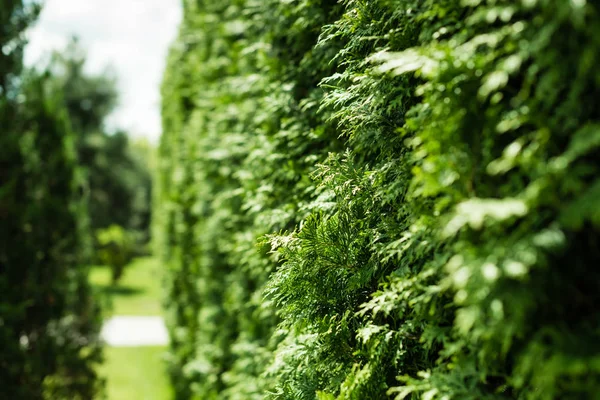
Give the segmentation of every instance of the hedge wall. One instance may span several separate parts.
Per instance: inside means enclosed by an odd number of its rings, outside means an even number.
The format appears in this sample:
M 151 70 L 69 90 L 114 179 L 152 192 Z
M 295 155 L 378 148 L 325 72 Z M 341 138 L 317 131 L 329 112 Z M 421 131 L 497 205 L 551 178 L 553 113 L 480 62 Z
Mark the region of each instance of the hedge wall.
M 600 93 L 600 74 L 595 67 L 600 55 L 600 5 L 597 1 L 405 0 L 261 0 L 185 1 L 180 36 L 172 48 L 163 84 L 163 128 L 155 220 L 161 253 L 169 267 L 167 306 L 171 341 L 170 368 L 178 399 L 407 399 L 594 399 L 600 391 L 600 314 L 595 306 L 600 299 L 600 241 L 600 115 L 594 101 Z
M 8 1 L 0 11 L 1 31 L 0 42 L 0 203 L 0 399 L 92 399 L 98 388 L 94 367 L 100 356 L 98 341 L 99 320 L 87 282 L 86 270 L 82 266 L 85 261 L 86 216 L 83 204 L 72 132 L 59 93 L 49 90 L 47 77 L 21 71 L 23 39 L 22 32 L 36 13 L 35 5 L 29 1 L 25 6 L 19 1 Z

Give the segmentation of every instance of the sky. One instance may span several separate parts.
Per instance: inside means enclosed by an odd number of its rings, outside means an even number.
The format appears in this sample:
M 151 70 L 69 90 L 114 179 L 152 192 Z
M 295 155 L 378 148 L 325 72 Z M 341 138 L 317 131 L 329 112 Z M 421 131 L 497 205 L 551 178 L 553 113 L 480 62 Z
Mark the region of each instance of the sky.
M 80 37 L 81 44 L 88 50 L 88 71 L 93 73 L 102 71 L 111 65 L 119 81 L 120 105 L 108 121 L 109 127 L 125 129 L 133 136 L 147 138 L 153 142 L 157 141 L 160 134 L 160 84 L 169 46 L 175 38 L 181 16 L 181 0 L 46 0 L 41 14 L 36 24 L 29 32 L 29 44 L 26 49 L 25 62 L 29 65 L 37 65 L 51 50 L 64 48 L 70 37 L 74 34 Z

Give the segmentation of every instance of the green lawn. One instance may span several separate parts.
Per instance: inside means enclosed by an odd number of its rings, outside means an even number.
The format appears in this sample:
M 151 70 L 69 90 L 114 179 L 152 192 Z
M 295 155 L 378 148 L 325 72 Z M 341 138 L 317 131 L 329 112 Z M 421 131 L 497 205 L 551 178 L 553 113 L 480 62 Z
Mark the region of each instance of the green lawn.
M 145 316 L 162 314 L 160 302 L 162 273 L 159 261 L 153 258 L 147 257 L 136 259 L 126 267 L 123 277 L 116 287 L 112 287 L 110 270 L 106 267 L 98 266 L 93 267 L 90 274 L 90 280 L 92 284 L 101 294 L 105 316 L 116 315 L 134 315 Z
M 161 357 L 166 347 L 105 347 L 105 361 L 99 370 L 100 375 L 107 380 L 106 390 L 108 400 L 172 400 L 172 393 Z M 98 266 L 93 267 L 90 274 L 90 280 L 93 287 L 100 292 L 102 301 L 105 305 L 104 314 L 107 319 L 112 315 L 135 315 L 142 316 L 161 315 L 162 311 L 160 306 L 162 274 L 159 261 L 148 257 L 134 260 L 126 269 L 123 278 L 116 287 L 112 287 L 111 282 L 110 270 L 106 267 Z
M 105 348 L 105 363 L 100 369 L 100 374 L 107 379 L 107 400 L 168 400 L 172 398 L 168 380 L 161 357 L 165 350 L 165 347 L 138 347 L 128 348 Z

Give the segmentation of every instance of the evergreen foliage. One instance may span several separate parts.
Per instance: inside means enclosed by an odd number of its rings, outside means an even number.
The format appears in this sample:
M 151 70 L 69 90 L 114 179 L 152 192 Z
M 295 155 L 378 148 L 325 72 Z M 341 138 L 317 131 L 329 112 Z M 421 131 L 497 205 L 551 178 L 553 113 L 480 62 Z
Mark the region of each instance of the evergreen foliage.
M 73 134 L 60 92 L 53 91 L 47 74 L 22 71 L 23 31 L 37 14 L 37 6 L 33 2 L 7 1 L 0 8 L 1 33 L 0 42 L 0 294 L 0 398 L 12 399 L 92 399 L 98 390 L 98 381 L 94 369 L 100 357 L 98 335 L 100 320 L 87 282 L 86 257 L 87 218 L 82 189 L 81 172 L 78 168 Z
M 600 262 L 599 117 L 595 101 L 600 92 L 600 73 L 594 67 L 600 54 L 600 5 L 596 1 L 408 0 L 264 0 L 192 1 L 184 1 L 184 21 L 170 55 L 163 85 L 163 134 L 160 147 L 156 218 L 158 246 L 169 267 L 167 306 L 171 339 L 170 372 L 179 399 L 549 399 L 596 398 L 600 390 L 600 314 L 595 306 L 600 299 Z

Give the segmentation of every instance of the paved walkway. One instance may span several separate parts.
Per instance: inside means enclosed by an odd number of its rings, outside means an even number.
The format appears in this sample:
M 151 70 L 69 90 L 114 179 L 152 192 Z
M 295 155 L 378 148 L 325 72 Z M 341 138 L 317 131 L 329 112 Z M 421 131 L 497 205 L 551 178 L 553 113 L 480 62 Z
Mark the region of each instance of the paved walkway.
M 117 347 L 160 346 L 168 344 L 168 335 L 163 318 L 158 316 L 115 316 L 104 323 L 101 333 L 102 337 L 108 346 Z

